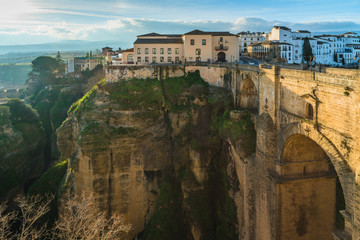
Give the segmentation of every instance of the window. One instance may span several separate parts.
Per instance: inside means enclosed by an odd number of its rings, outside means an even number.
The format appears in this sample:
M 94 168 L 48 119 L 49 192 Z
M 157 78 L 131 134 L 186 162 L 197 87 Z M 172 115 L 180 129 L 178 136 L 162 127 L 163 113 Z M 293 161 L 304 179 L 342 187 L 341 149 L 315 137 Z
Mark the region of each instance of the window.
M 202 39 L 202 45 L 206 45 L 206 39 Z
M 180 60 L 179 59 L 179 57 L 175 57 L 175 61 L 177 64 Z
M 164 57 L 160 57 L 160 62 L 164 62 Z
M 164 48 L 160 48 L 160 54 L 164 54 Z
M 195 44 L 195 40 L 194 39 L 190 39 L 190 45 L 194 45 Z
M 141 57 L 137 57 L 137 62 L 141 62 Z
M 147 62 L 149 62 L 149 57 L 145 57 L 145 62 L 149 63 Z
M 156 62 L 156 57 L 152 57 L 152 62 L 156 63 L 154 62 Z
M 171 54 L 172 50 L 171 48 L 168 48 L 168 52 L 167 50 L 168 54 Z
M 175 48 L 175 54 L 179 54 L 179 48 Z
M 196 49 L 195 54 L 197 55 L 201 55 L 201 49 Z
M 149 53 L 149 49 L 147 48 L 145 48 L 145 54 L 148 54 Z
M 170 57 L 168 57 L 167 61 L 170 62 L 172 62 L 172 58 Z
M 220 42 L 223 42 L 223 37 L 220 37 Z
M 306 118 L 310 120 L 313 120 L 314 114 L 313 106 L 311 104 L 307 103 L 306 106 Z
M 156 54 L 156 48 L 153 48 L 152 51 L 153 54 Z
M 137 48 L 137 54 L 141 54 L 141 49 L 139 48 Z

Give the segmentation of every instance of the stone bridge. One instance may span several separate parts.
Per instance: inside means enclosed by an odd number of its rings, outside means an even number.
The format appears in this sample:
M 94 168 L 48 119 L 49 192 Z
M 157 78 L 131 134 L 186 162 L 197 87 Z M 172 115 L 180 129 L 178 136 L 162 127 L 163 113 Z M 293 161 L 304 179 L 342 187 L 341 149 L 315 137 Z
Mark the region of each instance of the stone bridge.
M 251 240 L 282 240 L 297 239 L 306 240 L 351 239 L 360 240 L 360 154 L 359 150 L 360 126 L 360 70 L 325 68 L 318 72 L 282 68 L 278 66 L 218 65 L 196 66 L 183 66 L 155 66 L 111 66 L 107 68 L 106 80 L 110 82 L 118 81 L 118 78 L 180 76 L 185 72 L 199 70 L 203 79 L 213 85 L 229 89 L 233 92 L 235 104 L 239 107 L 251 110 L 254 114 L 254 120 L 257 133 L 257 152 L 249 158 L 242 157 L 230 146 L 231 155 L 234 160 L 242 194 L 238 199 L 239 238 Z
M 24 88 L 25 87 L 21 87 L 17 88 L 5 89 L 0 89 L 0 98 L 18 98 L 23 94 Z

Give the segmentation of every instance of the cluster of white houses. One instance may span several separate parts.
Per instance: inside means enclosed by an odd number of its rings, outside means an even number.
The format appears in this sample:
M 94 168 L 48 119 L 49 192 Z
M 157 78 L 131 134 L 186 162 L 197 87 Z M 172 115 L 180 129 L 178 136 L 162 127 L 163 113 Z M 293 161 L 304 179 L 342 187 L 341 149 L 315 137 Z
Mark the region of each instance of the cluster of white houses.
M 344 65 L 353 64 L 359 62 L 360 54 L 360 37 L 356 33 L 350 32 L 340 35 L 323 35 L 313 36 L 310 31 L 304 30 L 293 31 L 285 26 L 274 26 L 270 33 L 252 32 L 241 32 L 237 34 L 233 34 L 229 32 L 212 32 L 196 30 L 183 34 L 167 34 L 151 33 L 138 36 L 131 49 L 113 51 L 112 48 L 106 47 L 102 49 L 102 58 L 95 57 L 91 58 L 75 58 L 69 62 L 69 71 L 92 69 L 98 64 L 102 64 L 107 63 L 115 65 L 128 64 L 167 64 L 193 62 L 204 62 L 208 63 L 225 62 L 238 62 L 241 55 L 247 55 L 258 58 L 270 62 L 275 61 L 290 64 L 300 64 L 304 62 L 303 51 L 304 42 L 308 41 L 312 50 L 314 63 L 328 65 Z
M 304 41 L 308 40 L 310 44 L 314 58 L 313 60 L 315 63 L 327 65 L 346 65 L 356 63 L 359 61 L 360 53 L 360 38 L 356 33 L 350 32 L 340 35 L 322 35 L 312 36 L 311 32 L 304 30 L 299 30 L 294 32 L 289 28 L 282 26 L 274 26 L 270 33 L 262 34 L 263 37 L 261 41 L 253 42 L 249 45 L 241 47 L 239 52 L 246 53 L 251 56 L 261 58 L 265 60 L 275 58 L 282 62 L 291 64 L 294 63 L 299 64 L 304 62 L 303 51 Z M 238 38 L 248 38 L 249 34 L 247 35 L 240 33 Z

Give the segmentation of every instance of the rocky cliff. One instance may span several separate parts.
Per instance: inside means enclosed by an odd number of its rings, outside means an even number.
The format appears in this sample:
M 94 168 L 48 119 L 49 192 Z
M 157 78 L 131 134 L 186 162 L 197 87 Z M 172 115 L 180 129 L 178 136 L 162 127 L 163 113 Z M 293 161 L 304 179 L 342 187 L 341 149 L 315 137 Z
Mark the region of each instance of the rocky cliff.
M 228 152 L 229 146 L 234 143 L 242 147 L 244 156 L 254 152 L 255 142 L 255 134 L 253 125 L 248 114 L 242 114 L 238 119 L 228 112 L 233 108 L 231 94 L 223 89 L 208 86 L 200 77 L 198 71 L 183 77 L 160 79 L 135 79 L 110 83 L 101 82 L 97 85 L 69 109 L 69 117 L 57 131 L 59 149 L 63 157 L 70 159 L 66 182 L 67 188 L 76 194 L 93 193 L 97 200 L 98 207 L 110 215 L 115 212 L 123 213 L 132 224 L 133 229 L 128 238 L 136 236 L 140 239 L 237 239 L 239 230 L 237 212 L 234 200 L 239 194 L 238 181 L 234 165 Z
M 44 151 L 45 137 L 44 130 L 37 114 L 30 106 L 25 104 L 20 99 L 10 99 L 7 103 L 0 105 L 0 191 L 0 200 L 8 199 L 13 195 L 19 191 L 22 192 L 24 188 L 29 184 L 32 179 L 39 177 L 44 167 Z

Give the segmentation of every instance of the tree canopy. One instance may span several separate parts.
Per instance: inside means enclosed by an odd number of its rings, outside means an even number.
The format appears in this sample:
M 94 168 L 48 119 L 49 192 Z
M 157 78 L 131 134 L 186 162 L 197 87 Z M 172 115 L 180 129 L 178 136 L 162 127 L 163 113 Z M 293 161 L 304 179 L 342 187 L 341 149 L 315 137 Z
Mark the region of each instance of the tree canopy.
M 43 85 L 52 84 L 55 78 L 55 72 L 58 70 L 59 66 L 59 60 L 55 58 L 48 56 L 42 56 L 35 58 L 31 63 L 32 70 L 28 75 L 28 79 L 31 83 L 39 85 Z
M 304 40 L 303 49 L 303 59 L 308 63 L 312 61 L 313 61 L 314 57 L 312 51 L 311 44 L 310 46 L 309 38 L 306 37 Z

